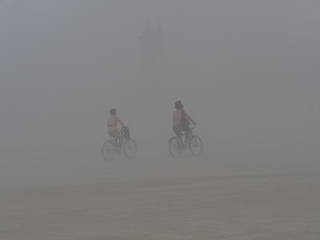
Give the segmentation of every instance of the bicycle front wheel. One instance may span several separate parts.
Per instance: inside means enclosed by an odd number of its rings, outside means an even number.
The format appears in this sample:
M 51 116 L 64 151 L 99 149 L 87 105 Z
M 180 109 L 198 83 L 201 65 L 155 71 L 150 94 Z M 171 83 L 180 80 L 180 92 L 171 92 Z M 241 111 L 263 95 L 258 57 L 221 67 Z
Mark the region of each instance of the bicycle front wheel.
M 106 140 L 102 146 L 101 151 L 101 153 L 103 157 L 105 160 L 109 160 L 113 159 L 114 156 L 116 151 L 115 150 L 112 140 Z
M 169 152 L 172 157 L 177 157 L 181 155 L 182 153 L 182 147 L 180 142 L 181 140 L 177 137 L 172 137 L 169 141 Z
M 124 155 L 128 158 L 131 159 L 135 157 L 137 153 L 137 146 L 134 140 L 129 138 L 130 139 L 125 139 L 123 143 L 123 146 L 122 147 Z
M 203 149 L 202 139 L 201 141 L 200 137 L 194 135 L 191 139 L 189 144 L 189 148 L 191 152 L 194 156 L 199 156 L 201 153 Z

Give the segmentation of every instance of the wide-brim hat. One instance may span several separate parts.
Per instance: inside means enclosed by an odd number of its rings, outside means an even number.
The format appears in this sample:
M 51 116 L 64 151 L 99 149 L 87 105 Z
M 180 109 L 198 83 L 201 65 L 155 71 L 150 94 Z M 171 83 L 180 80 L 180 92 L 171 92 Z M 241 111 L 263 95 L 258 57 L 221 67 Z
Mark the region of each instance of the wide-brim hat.
M 176 101 L 175 104 L 175 108 L 182 108 L 183 106 L 183 105 L 180 100 L 178 101 Z

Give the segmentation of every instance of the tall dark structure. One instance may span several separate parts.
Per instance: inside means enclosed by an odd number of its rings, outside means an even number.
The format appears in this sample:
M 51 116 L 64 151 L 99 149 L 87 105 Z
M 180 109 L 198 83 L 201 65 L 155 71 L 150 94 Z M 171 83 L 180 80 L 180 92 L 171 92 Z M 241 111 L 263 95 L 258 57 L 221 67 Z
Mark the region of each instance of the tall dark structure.
M 164 51 L 163 42 L 162 30 L 158 18 L 157 23 L 156 29 L 152 29 L 150 25 L 150 20 L 148 16 L 146 28 L 143 32 L 141 36 L 141 49 L 140 53 L 141 63 L 141 70 L 142 76 L 148 78 L 152 77 L 158 80 L 162 78 L 163 68 L 163 55 Z

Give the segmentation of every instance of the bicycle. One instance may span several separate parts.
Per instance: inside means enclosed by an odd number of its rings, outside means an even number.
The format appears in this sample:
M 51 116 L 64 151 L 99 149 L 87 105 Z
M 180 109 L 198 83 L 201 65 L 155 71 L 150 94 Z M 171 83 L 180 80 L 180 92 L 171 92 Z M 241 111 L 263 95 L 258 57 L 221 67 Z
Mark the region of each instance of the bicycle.
M 193 135 L 192 131 L 195 127 L 191 128 L 190 128 L 188 136 L 187 137 L 186 132 L 182 134 L 182 136 L 186 136 L 185 143 L 184 141 L 183 143 L 182 137 L 180 138 L 176 136 L 172 137 L 169 141 L 169 152 L 172 157 L 177 157 L 181 155 L 183 151 L 184 150 L 189 149 L 194 156 L 198 156 L 202 153 L 203 147 L 203 143 L 199 136 Z
M 116 154 L 117 153 L 120 155 L 121 150 L 128 159 L 131 159 L 135 157 L 137 153 L 137 147 L 136 142 L 132 139 L 130 137 L 129 129 L 123 127 L 119 130 L 124 140 L 122 145 L 120 149 L 119 141 L 114 135 L 112 139 L 110 139 L 105 141 L 102 146 L 101 151 L 102 157 L 106 160 L 112 160 Z

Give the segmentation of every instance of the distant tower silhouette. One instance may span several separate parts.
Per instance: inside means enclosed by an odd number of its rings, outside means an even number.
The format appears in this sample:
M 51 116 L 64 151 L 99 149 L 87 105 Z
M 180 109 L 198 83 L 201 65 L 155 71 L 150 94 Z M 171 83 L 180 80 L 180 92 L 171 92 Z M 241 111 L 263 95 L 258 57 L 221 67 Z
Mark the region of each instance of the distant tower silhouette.
M 140 38 L 141 40 L 141 49 L 140 53 L 141 63 L 141 69 L 143 76 L 148 77 L 148 78 L 152 76 L 158 79 L 161 78 L 162 73 L 163 69 L 163 55 L 164 51 L 163 42 L 162 30 L 158 18 L 157 21 L 157 26 L 156 30 L 151 30 L 149 16 L 147 20 L 147 25 Z

